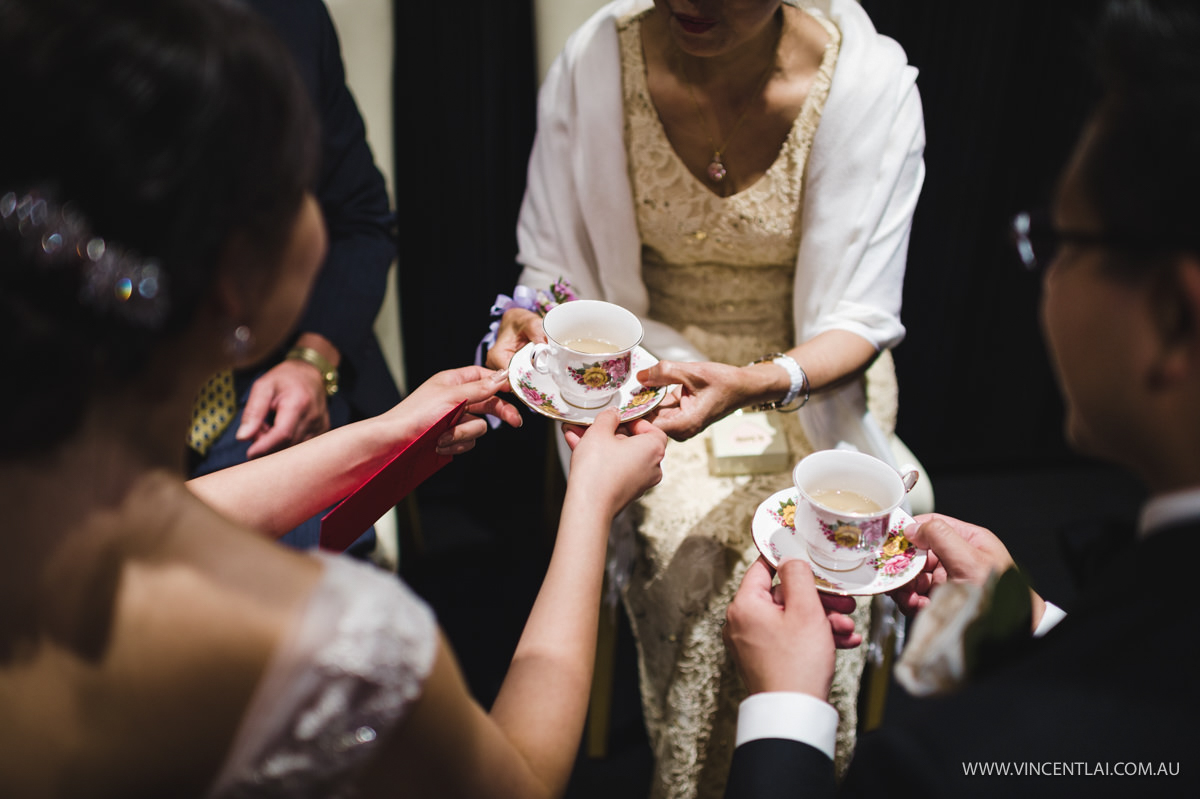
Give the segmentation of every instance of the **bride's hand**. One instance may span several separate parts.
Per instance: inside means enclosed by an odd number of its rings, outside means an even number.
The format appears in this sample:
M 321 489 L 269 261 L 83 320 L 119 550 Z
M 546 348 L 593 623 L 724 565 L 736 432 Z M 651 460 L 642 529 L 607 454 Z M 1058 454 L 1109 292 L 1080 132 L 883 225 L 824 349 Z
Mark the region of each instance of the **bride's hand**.
M 411 441 L 461 402 L 467 402 L 465 412 L 456 425 L 438 439 L 437 452 L 443 455 L 456 455 L 470 450 L 488 428 L 484 415 L 495 415 L 515 428 L 523 424 L 520 414 L 515 407 L 496 396 L 497 392 L 507 388 L 507 374 L 503 371 L 495 372 L 480 366 L 469 366 L 437 373 L 424 382 L 399 404 L 383 416 L 397 425 L 395 437 L 398 442 Z
M 662 479 L 661 463 L 667 442 L 666 435 L 644 419 L 621 424 L 616 409 L 608 409 L 599 414 L 591 426 L 585 429 L 572 425 L 563 425 L 563 432 L 573 452 L 568 479 L 568 493 L 583 491 L 598 508 L 604 508 L 614 515 L 626 505 Z

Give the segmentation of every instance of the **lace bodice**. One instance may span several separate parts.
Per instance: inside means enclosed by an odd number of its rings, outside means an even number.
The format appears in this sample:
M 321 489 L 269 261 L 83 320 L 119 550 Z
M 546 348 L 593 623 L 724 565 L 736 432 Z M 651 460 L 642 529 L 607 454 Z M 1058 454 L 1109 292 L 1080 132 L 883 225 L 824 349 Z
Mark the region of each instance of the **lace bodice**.
M 318 554 L 326 569 L 302 617 L 273 658 L 244 717 L 229 757 L 208 797 L 226 799 L 274 797 L 336 799 L 355 796 L 348 781 L 363 766 L 380 737 L 397 723 L 420 694 L 436 655 L 437 629 L 431 609 L 394 576 L 347 558 Z
M 824 16 L 813 15 L 829 33 L 829 43 L 805 101 L 778 156 L 761 179 L 743 191 L 726 198 L 716 196 L 693 175 L 671 147 L 647 88 L 640 29 L 641 13 L 619 20 L 626 146 L 642 259 L 642 276 L 650 297 L 649 317 L 675 328 L 709 359 L 740 366 L 770 351 L 785 351 L 794 346 L 793 294 L 802 227 L 800 218 L 806 162 L 832 80 L 841 41 L 840 30 Z M 789 472 L 715 477 L 709 469 L 705 435 L 669 444 L 663 464 L 665 479 L 633 505 L 630 522 L 636 527 L 637 556 L 623 595 L 638 646 L 643 709 L 655 760 L 651 799 L 716 799 L 724 794 L 725 777 L 734 747 L 737 704 L 745 693 L 721 638 L 725 609 L 757 551 L 750 537 L 750 520 L 759 501 L 791 483 Z M 857 692 L 864 654 L 855 650 L 839 652 L 831 698 L 844 720 L 838 731 L 840 752 L 853 750 Z M 793 461 L 812 451 L 795 414 L 771 414 L 772 422 L 786 434 Z M 863 602 L 855 620 L 860 629 L 867 626 L 868 605 Z
M 755 184 L 731 197 L 718 197 L 696 178 L 673 150 L 648 93 L 640 30 L 645 11 L 618 22 L 622 56 L 622 77 L 626 116 L 626 144 L 642 252 L 642 274 L 650 296 L 649 317 L 678 329 L 710 359 L 740 365 L 765 352 L 793 347 L 792 286 L 801 233 L 800 214 L 804 167 L 834 73 L 840 36 L 836 27 L 824 17 L 816 16 L 831 38 L 807 97 L 775 161 Z

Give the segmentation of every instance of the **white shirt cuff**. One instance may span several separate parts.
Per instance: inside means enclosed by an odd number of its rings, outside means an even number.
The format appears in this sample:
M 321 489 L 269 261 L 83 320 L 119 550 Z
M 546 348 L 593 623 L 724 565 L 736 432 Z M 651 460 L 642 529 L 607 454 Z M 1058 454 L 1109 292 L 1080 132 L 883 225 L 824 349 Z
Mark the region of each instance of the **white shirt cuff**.
M 750 741 L 769 738 L 792 740 L 808 744 L 820 750 L 833 760 L 835 750 L 838 713 L 831 705 L 810 695 L 797 692 L 764 692 L 751 695 L 739 705 L 736 741 L 737 746 Z
M 1039 638 L 1043 636 L 1047 633 L 1063 619 L 1067 616 L 1066 612 L 1054 604 L 1046 601 L 1043 616 L 1033 634 L 1035 638 Z

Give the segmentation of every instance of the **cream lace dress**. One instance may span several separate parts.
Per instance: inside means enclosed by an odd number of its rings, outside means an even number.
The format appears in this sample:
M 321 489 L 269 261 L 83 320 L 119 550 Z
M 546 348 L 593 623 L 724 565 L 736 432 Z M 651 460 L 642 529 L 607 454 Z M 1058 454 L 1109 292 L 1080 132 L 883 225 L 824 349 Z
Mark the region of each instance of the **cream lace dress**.
M 640 33 L 641 13 L 619 21 L 626 121 L 626 145 L 642 247 L 643 279 L 650 293 L 650 317 L 674 327 L 711 360 L 738 365 L 793 346 L 792 287 L 801 232 L 799 215 L 805 163 L 837 61 L 840 32 L 828 19 L 817 15 L 831 39 L 808 97 L 776 161 L 755 185 L 729 198 L 718 198 L 693 176 L 671 148 L 648 94 Z M 708 470 L 707 434 L 685 442 L 671 442 L 663 466 L 665 479 L 633 508 L 638 555 L 623 597 L 637 641 L 643 706 L 656 765 L 652 797 L 721 797 L 734 747 L 737 706 L 745 694 L 721 639 L 725 609 L 749 565 L 759 556 L 749 534 L 754 510 L 768 495 L 791 484 L 790 473 L 716 478 Z M 831 699 L 842 717 L 838 738 L 839 762 L 847 760 L 854 744 L 857 694 L 866 647 L 839 652 Z M 812 450 L 793 414 L 772 413 L 772 422 L 786 430 L 793 462 Z M 860 598 L 856 620 L 859 631 L 867 630 L 870 603 Z M 892 419 L 880 420 L 889 431 Z

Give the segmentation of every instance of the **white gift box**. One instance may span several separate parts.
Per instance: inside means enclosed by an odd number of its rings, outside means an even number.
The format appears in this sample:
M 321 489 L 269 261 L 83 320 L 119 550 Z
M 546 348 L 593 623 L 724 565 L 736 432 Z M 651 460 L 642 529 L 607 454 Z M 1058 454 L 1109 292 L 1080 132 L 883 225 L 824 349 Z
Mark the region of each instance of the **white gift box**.
M 790 452 L 784 431 L 772 421 L 773 414 L 751 411 L 739 411 L 709 426 L 709 470 L 715 476 L 766 473 L 788 470 L 792 465 Z

